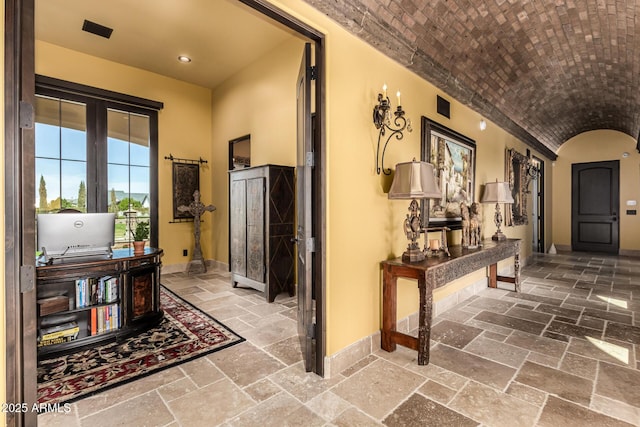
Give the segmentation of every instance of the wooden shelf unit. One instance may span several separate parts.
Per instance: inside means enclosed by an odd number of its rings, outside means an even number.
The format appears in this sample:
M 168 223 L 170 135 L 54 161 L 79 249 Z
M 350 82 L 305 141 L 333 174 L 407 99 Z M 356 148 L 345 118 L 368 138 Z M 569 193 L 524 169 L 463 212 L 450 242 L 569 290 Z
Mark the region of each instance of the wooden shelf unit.
M 73 333 L 77 324 L 77 335 L 71 341 L 38 346 L 38 357 L 49 357 L 73 351 L 81 347 L 94 345 L 109 340 L 118 340 L 141 332 L 158 323 L 163 317 L 159 299 L 161 258 L 164 252 L 160 249 L 146 248 L 143 255 L 133 255 L 133 249 L 114 249 L 112 258 L 81 258 L 58 260 L 50 265 L 38 265 L 36 270 L 37 296 L 35 300 L 40 301 L 37 312 L 38 344 L 44 334 L 49 331 L 50 342 L 64 341 L 68 338 L 54 340 L 55 332 L 50 329 L 58 325 L 68 325 L 61 328 L 69 334 Z M 98 298 L 98 291 L 101 282 L 110 279 L 115 290 L 108 300 Z M 83 279 L 87 282 L 86 291 L 90 293 L 84 304 L 78 300 L 79 296 L 77 289 Z M 49 304 L 48 299 L 61 296 L 66 297 L 68 306 L 63 308 L 60 297 Z M 48 314 L 40 314 L 44 306 Z

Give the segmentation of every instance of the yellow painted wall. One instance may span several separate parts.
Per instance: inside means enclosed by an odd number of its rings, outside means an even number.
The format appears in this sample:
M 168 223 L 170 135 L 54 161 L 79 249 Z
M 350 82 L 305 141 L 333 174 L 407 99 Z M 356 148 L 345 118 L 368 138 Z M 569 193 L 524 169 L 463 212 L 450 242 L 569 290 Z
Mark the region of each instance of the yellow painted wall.
M 578 135 L 564 143 L 558 152 L 558 157 L 553 168 L 553 226 L 553 238 L 555 244 L 571 246 L 571 164 L 601 161 L 620 160 L 620 204 L 619 208 L 620 234 L 620 250 L 640 250 L 640 242 L 637 237 L 640 233 L 640 216 L 630 216 L 623 213 L 628 209 L 638 209 L 638 207 L 626 207 L 626 200 L 635 200 L 640 204 L 640 155 L 635 149 L 637 140 L 626 134 L 611 130 L 599 130 L 587 132 Z M 629 157 L 623 159 L 622 152 L 629 152 Z
M 214 131 L 212 137 L 212 202 L 217 208 L 213 220 L 212 245 L 213 249 L 212 258 L 225 263 L 229 263 L 228 244 L 228 173 L 229 141 L 247 134 L 251 134 L 251 165 L 276 164 L 290 166 L 296 166 L 296 81 L 304 44 L 302 39 L 291 39 L 254 62 L 214 89 L 212 97 L 212 122 Z
M 381 260 L 400 255 L 407 244 L 401 225 L 409 202 L 388 200 L 386 192 L 390 184 L 389 178 L 375 174 L 376 130 L 371 121 L 372 108 L 384 82 L 393 95 L 398 88 L 402 93 L 403 106 L 413 123 L 414 131 L 405 135 L 404 140 L 390 142 L 384 162 L 388 166 L 420 157 L 420 117 L 424 115 L 477 141 L 476 200 L 480 197 L 480 185 L 489 180 L 504 177 L 504 154 L 506 148 L 515 148 L 524 154 L 525 146 L 513 137 L 490 123 L 484 133 L 479 130 L 480 116 L 369 46 L 308 5 L 292 0 L 273 1 L 274 4 L 326 34 L 327 72 L 326 80 L 327 196 L 328 200 L 326 245 L 327 257 L 327 354 L 331 355 L 380 328 L 381 280 L 379 265 Z M 400 287 L 398 316 L 402 317 L 417 310 L 417 292 L 415 284 Z M 523 256 L 530 254 L 531 227 L 519 226 L 504 229 L 506 236 L 523 238 Z M 439 93 L 451 101 L 451 121 L 436 113 L 436 97 Z M 482 272 L 454 283 L 435 298 L 484 277 Z M 485 221 L 484 233 L 487 237 L 496 230 L 490 219 Z M 459 243 L 459 231 L 452 234 L 453 243 Z M 485 218 L 492 217 L 493 211 L 486 206 Z M 395 96 L 390 96 L 395 107 Z
M 43 42 L 36 41 L 35 62 L 36 73 L 56 78 L 162 102 L 165 107 L 158 112 L 159 124 L 158 158 L 159 170 L 159 223 L 160 229 L 159 246 L 164 249 L 163 265 L 179 264 L 188 262 L 190 258 L 182 256 L 182 249 L 189 249 L 190 254 L 193 247 L 193 223 L 168 223 L 173 219 L 172 184 L 172 162 L 163 158 L 170 154 L 179 158 L 212 160 L 211 139 L 212 132 L 211 117 L 211 91 L 205 88 L 88 55 Z M 211 163 L 202 165 L 200 172 L 200 186 L 203 204 L 209 204 L 211 191 Z M 211 252 L 211 222 L 205 218 L 201 228 L 202 236 L 201 241 L 204 257 L 209 259 Z

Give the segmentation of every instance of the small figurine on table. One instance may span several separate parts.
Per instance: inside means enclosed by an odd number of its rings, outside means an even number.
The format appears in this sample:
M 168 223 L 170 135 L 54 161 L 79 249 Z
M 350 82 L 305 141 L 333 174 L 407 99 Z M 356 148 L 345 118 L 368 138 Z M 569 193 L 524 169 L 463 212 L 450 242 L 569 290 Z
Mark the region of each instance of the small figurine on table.
M 477 202 L 473 202 L 471 206 L 470 212 L 469 227 L 469 247 L 474 248 L 481 246 L 481 240 L 482 218 L 480 206 Z
M 461 246 L 464 248 L 469 248 L 471 240 L 470 235 L 470 214 L 469 209 L 464 201 L 460 203 L 462 222 L 461 220 L 462 230 L 462 237 Z
M 203 213 L 207 211 L 212 211 L 216 210 L 216 206 L 210 205 L 206 206 L 200 202 L 200 194 L 198 190 L 193 193 L 194 201 L 187 206 L 182 205 L 178 207 L 178 210 L 182 212 L 188 212 L 194 216 L 194 234 L 195 246 L 192 259 L 189 263 L 187 270 L 188 274 L 201 273 L 207 272 L 206 265 L 203 258 L 200 243 L 200 218 Z
M 462 237 L 461 246 L 464 248 L 476 248 L 481 246 L 482 216 L 479 203 L 473 202 L 469 208 L 465 202 L 461 202 L 461 215 L 462 219 L 461 223 L 462 227 Z

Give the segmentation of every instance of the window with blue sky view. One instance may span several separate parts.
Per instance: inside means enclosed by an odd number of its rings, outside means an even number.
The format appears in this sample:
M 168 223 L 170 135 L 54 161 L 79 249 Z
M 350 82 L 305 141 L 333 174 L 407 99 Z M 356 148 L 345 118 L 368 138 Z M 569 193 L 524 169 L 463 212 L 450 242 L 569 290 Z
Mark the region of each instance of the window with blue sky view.
M 36 102 L 35 156 L 36 192 L 34 201 L 37 213 L 56 213 L 63 209 L 74 209 L 84 212 L 108 211 L 117 213 L 116 230 L 116 242 L 123 243 L 132 240 L 131 232 L 137 222 L 150 220 L 150 120 L 146 115 L 54 97 L 38 95 Z M 99 126 L 91 121 L 106 116 L 106 126 Z M 105 129 L 106 135 L 100 135 L 98 129 Z

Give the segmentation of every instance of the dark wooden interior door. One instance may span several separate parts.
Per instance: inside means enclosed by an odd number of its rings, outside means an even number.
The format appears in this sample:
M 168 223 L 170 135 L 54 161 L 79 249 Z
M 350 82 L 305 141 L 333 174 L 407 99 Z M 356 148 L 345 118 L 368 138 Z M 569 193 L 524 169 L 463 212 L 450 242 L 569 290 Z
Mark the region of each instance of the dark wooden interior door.
M 312 257 L 315 245 L 312 234 L 312 202 L 311 182 L 313 163 L 313 156 L 311 114 L 311 45 L 306 43 L 298 77 L 296 90 L 297 96 L 297 155 L 296 178 L 297 210 L 297 231 L 295 240 L 297 244 L 297 282 L 298 304 L 298 331 L 305 368 L 307 372 L 313 371 L 315 356 L 315 335 L 314 308 L 312 291 L 313 287 L 313 272 Z
M 619 199 L 619 160 L 598 162 L 573 164 L 572 169 L 572 250 L 594 252 L 618 253 L 619 247 L 619 223 L 618 219 Z

